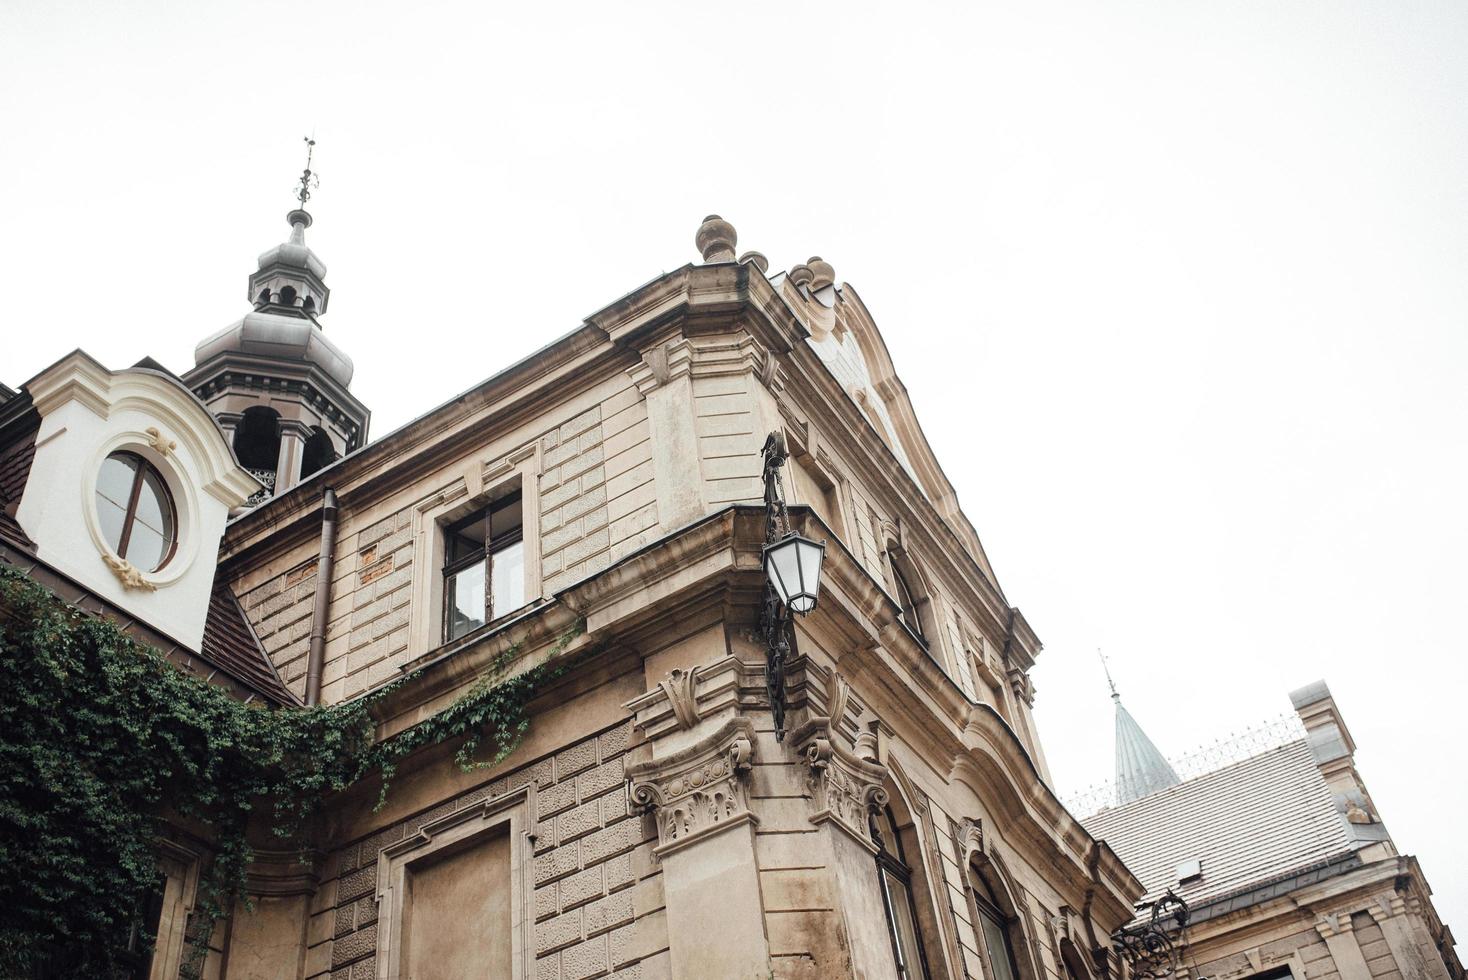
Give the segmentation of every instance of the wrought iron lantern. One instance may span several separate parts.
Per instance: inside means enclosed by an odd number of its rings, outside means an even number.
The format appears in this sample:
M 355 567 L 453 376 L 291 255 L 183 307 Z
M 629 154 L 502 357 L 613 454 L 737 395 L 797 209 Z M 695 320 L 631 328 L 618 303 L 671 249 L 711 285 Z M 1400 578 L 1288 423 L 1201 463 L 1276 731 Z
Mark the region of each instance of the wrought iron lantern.
M 766 673 L 767 692 L 777 741 L 783 741 L 785 706 L 785 669 L 792 644 L 791 613 L 806 614 L 816 607 L 825 546 L 791 531 L 779 473 L 789 455 L 782 434 L 777 431 L 769 435 L 762 450 L 765 515 L 765 544 L 762 555 L 766 579 L 761 606 L 760 630 L 765 639 L 767 656 Z
M 1170 890 L 1153 902 L 1138 903 L 1138 921 L 1117 930 L 1112 936 L 1113 948 L 1129 966 L 1131 976 L 1137 980 L 1163 980 L 1177 974 L 1182 953 L 1186 946 L 1186 929 L 1189 919 L 1189 908 L 1185 900 Z
M 763 564 L 768 579 L 780 601 L 792 611 L 804 615 L 815 608 L 818 598 L 820 579 L 825 546 L 797 533 L 791 533 L 772 544 L 767 544 L 763 550 Z

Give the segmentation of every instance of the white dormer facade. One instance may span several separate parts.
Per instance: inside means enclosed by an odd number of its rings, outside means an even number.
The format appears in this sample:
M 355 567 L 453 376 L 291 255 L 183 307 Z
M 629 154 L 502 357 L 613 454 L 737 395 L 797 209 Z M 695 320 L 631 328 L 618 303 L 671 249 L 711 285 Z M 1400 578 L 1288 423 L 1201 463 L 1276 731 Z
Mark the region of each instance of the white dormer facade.
M 214 577 L 219 543 L 231 511 L 261 487 L 238 463 L 223 432 L 204 406 L 183 384 L 163 371 L 140 367 L 113 372 L 79 350 L 53 365 L 24 385 L 40 418 L 33 463 L 15 517 L 36 547 L 36 556 L 101 597 L 196 651 L 201 645 Z M 140 474 L 133 485 L 126 480 L 128 471 Z M 126 525 L 132 550 L 120 535 Z

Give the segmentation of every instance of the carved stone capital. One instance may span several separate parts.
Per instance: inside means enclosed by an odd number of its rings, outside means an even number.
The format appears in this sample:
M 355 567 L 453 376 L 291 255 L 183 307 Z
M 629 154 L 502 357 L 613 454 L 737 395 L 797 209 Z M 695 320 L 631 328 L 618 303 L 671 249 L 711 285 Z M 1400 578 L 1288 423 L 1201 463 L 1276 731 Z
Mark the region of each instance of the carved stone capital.
M 1026 672 L 1016 669 L 1011 669 L 1008 673 L 1008 680 L 1014 697 L 1032 707 L 1035 695 L 1035 689 L 1032 680 Z
M 1315 923 L 1316 930 L 1323 939 L 1327 939 L 1333 936 L 1349 934 L 1354 930 L 1350 911 L 1341 911 L 1339 912 L 1319 915 Z
M 642 362 L 627 371 L 640 395 L 646 397 L 648 393 L 673 379 L 690 373 L 694 354 L 693 349 L 686 338 L 679 337 L 643 351 Z
M 870 813 L 887 805 L 888 795 L 883 786 L 887 773 L 883 766 L 859 758 L 823 733 L 812 732 L 797 744 L 808 765 L 806 780 L 812 794 L 812 823 L 833 822 L 875 852 L 876 846 L 872 839 L 868 817 Z
M 747 785 L 754 745 L 754 723 L 745 717 L 734 717 L 705 739 L 663 758 L 634 765 L 627 769 L 632 802 L 656 813 L 659 837 L 656 853 L 661 856 L 737 825 L 755 820 L 748 807 Z

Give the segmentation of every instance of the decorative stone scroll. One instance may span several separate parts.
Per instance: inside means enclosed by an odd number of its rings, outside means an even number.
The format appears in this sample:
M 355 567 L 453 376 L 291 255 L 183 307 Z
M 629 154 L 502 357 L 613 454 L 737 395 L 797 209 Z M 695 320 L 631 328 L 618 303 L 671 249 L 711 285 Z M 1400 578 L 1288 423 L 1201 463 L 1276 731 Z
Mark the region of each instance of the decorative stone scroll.
M 706 739 L 664 758 L 628 767 L 631 799 L 638 805 L 656 812 L 660 844 L 654 851 L 661 856 L 713 834 L 747 822 L 756 822 L 748 806 L 747 783 L 753 753 L 754 725 L 748 718 L 734 717 Z
M 963 818 L 958 826 L 957 843 L 959 852 L 964 867 L 968 867 L 976 858 L 985 854 L 985 842 L 982 819 Z
M 100 556 L 114 574 L 125 589 L 133 590 L 157 591 L 157 585 L 145 578 L 140 570 L 124 559 L 105 551 Z
M 149 442 L 153 449 L 161 455 L 166 457 L 169 453 L 177 448 L 177 442 L 165 438 L 157 426 L 150 426 L 144 430 Z
M 666 696 L 678 725 L 685 729 L 692 729 L 701 717 L 697 701 L 696 675 L 693 671 L 675 668 L 658 685 Z

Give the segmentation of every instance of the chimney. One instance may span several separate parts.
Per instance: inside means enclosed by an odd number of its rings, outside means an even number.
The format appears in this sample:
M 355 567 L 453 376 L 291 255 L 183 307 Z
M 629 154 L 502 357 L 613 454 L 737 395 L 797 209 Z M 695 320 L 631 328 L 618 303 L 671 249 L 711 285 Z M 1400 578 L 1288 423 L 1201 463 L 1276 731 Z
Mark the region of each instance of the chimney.
M 1338 812 L 1357 841 L 1363 843 L 1382 841 L 1390 842 L 1390 838 L 1354 765 L 1355 743 L 1325 682 L 1320 680 L 1290 692 L 1291 701 L 1307 733 L 1307 739 L 1318 767 L 1333 797 Z

